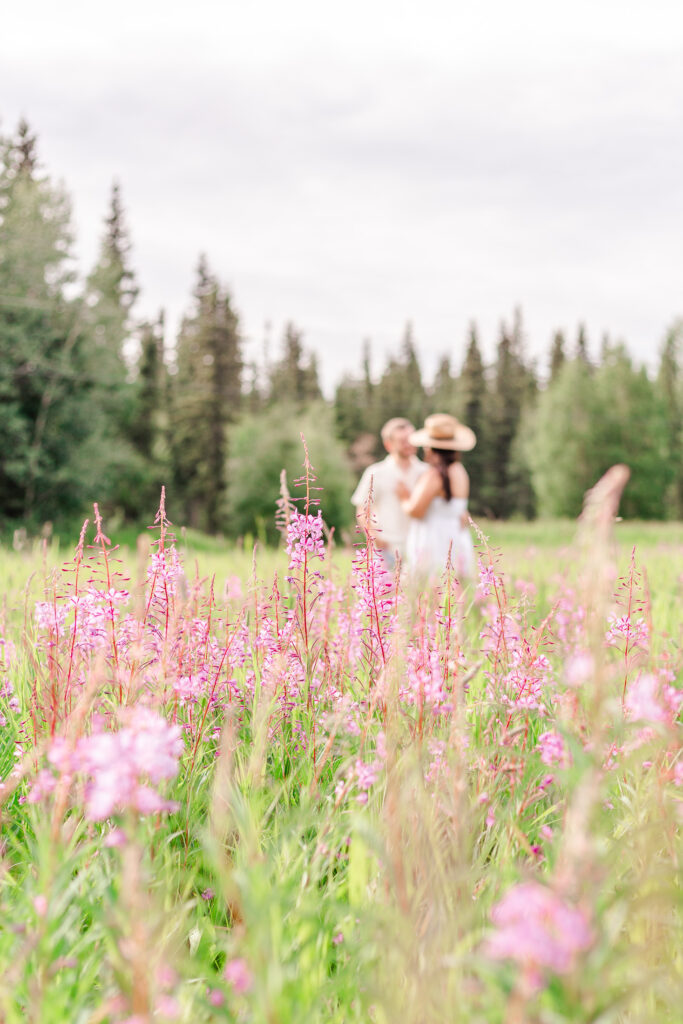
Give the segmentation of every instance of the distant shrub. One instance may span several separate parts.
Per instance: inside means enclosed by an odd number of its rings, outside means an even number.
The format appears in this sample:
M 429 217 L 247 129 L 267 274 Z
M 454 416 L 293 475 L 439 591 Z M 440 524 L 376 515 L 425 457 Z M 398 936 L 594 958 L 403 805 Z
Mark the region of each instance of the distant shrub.
M 275 521 L 276 503 L 280 493 L 280 477 L 282 469 L 286 470 L 289 490 L 293 498 L 302 494 L 302 488 L 295 488 L 295 481 L 303 475 L 304 450 L 300 435 L 305 437 L 317 479 L 316 485 L 324 490 L 311 492 L 318 498 L 325 523 L 339 531 L 351 524 L 354 515 L 350 500 L 354 484 L 350 467 L 342 445 L 335 437 L 331 411 L 321 401 L 302 410 L 292 405 L 279 404 L 269 410 L 244 416 L 230 432 L 228 472 L 227 531 L 234 536 L 253 533 L 275 543 L 278 537 Z

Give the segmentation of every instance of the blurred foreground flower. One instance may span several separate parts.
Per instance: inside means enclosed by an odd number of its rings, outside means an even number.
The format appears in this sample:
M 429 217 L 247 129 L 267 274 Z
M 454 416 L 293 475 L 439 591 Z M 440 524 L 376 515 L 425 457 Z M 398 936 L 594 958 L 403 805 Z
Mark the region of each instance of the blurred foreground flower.
M 101 821 L 115 813 L 131 808 L 142 814 L 173 810 L 175 805 L 163 799 L 152 786 L 175 777 L 178 771 L 178 760 L 184 748 L 180 726 L 170 724 L 156 712 L 144 706 L 137 706 L 126 714 L 124 726 L 117 731 L 98 731 L 81 739 L 73 750 L 63 738 L 56 738 L 48 754 L 49 761 L 64 776 L 80 773 L 87 777 L 85 816 L 92 821 Z M 29 797 L 30 802 L 39 802 L 55 785 L 48 785 L 49 772 L 43 770 L 39 774 Z
M 224 969 L 224 976 L 226 980 L 232 987 L 236 993 L 245 993 L 251 988 L 253 979 L 245 958 L 239 957 L 227 962 Z
M 573 968 L 578 953 L 589 948 L 595 939 L 586 914 L 541 884 L 531 882 L 515 885 L 494 907 L 490 916 L 497 928 L 486 943 L 485 952 L 494 959 L 512 959 L 523 968 L 525 981 L 532 992 L 542 987 L 545 973 L 566 974 Z

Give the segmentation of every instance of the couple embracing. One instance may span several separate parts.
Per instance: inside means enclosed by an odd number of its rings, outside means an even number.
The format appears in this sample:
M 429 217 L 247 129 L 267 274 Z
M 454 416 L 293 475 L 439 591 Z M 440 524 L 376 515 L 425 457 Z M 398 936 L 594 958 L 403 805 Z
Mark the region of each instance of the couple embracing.
M 438 413 L 427 418 L 423 428 L 416 431 L 409 420 L 402 418 L 391 419 L 382 428 L 381 437 L 388 454 L 385 459 L 366 468 L 351 499 L 362 526 L 368 530 L 383 558 L 388 570 L 393 570 L 397 554 L 411 572 L 423 577 L 439 575 L 445 568 L 449 559 L 457 577 L 463 579 L 472 575 L 474 560 L 472 541 L 468 525 L 469 477 L 460 459 L 460 453 L 472 450 L 477 440 L 473 431 L 448 414 Z M 420 446 L 424 451 L 424 462 L 417 458 L 416 450 Z M 372 489 L 372 503 L 368 501 Z

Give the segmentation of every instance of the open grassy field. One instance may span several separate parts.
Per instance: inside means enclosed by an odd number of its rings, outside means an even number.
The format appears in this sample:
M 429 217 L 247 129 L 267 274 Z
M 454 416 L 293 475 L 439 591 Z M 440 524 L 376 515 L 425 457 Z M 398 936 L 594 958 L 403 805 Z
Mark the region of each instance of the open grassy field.
M 571 520 L 484 522 L 479 525 L 497 556 L 500 570 L 512 592 L 519 582 L 532 582 L 536 588 L 535 600 L 540 610 L 545 609 L 555 590 L 557 579 L 571 572 L 574 555 L 572 548 L 577 536 L 577 523 Z M 683 523 L 620 521 L 614 525 L 613 550 L 618 573 L 625 572 L 634 548 L 639 565 L 646 571 L 653 604 L 657 612 L 666 619 L 683 593 Z M 245 583 L 251 578 L 270 579 L 276 573 L 286 575 L 287 557 L 285 552 L 257 544 L 249 549 L 181 528 L 175 543 L 189 577 L 197 576 L 208 581 L 215 576 L 218 591 L 222 592 L 228 580 L 236 576 Z M 53 571 L 72 558 L 77 539 L 75 535 L 72 545 L 56 542 L 45 548 L 39 540 L 28 542 L 25 549 L 19 552 L 0 546 L 0 593 L 7 614 L 15 618 L 24 605 L 27 584 L 33 598 L 38 599 Z M 126 530 L 121 541 L 113 536 L 125 574 L 131 579 L 145 570 L 150 533 L 134 534 Z M 349 571 L 353 554 L 350 548 L 335 548 L 332 557 L 337 572 L 342 575 Z
M 293 524 L 286 549 L 246 551 L 183 531 L 174 544 L 162 528 L 113 552 L 101 531 L 83 549 L 0 550 L 0 913 L 0 1022 L 134 1024 L 205 1021 L 544 1024 L 563 1022 L 642 1024 L 680 1021 L 683 921 L 680 881 L 681 762 L 681 615 L 683 524 L 615 523 L 601 510 L 575 543 L 576 524 L 565 522 L 485 524 L 479 578 L 462 589 L 448 576 L 435 586 L 391 585 L 366 547 L 328 552 L 312 518 Z

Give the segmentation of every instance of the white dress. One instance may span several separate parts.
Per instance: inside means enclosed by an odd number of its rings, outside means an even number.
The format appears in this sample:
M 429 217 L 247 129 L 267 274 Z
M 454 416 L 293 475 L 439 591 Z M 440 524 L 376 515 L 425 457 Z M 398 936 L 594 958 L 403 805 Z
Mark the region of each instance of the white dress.
M 469 527 L 462 525 L 462 516 L 467 508 L 467 498 L 452 498 L 449 502 L 442 497 L 435 497 L 431 502 L 423 518 L 411 520 L 407 540 L 407 562 L 409 569 L 420 574 L 433 575 L 441 573 L 446 566 L 450 549 L 451 554 L 451 564 L 457 578 L 462 579 L 472 577 L 474 569 L 474 551 Z

